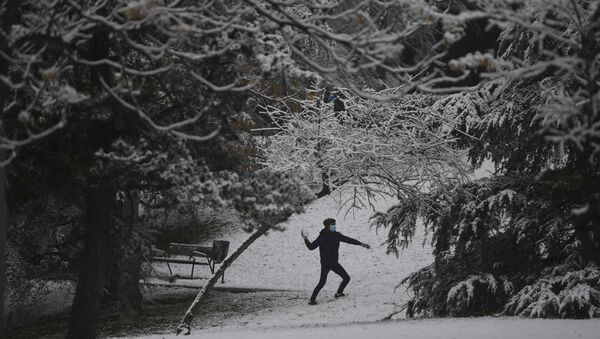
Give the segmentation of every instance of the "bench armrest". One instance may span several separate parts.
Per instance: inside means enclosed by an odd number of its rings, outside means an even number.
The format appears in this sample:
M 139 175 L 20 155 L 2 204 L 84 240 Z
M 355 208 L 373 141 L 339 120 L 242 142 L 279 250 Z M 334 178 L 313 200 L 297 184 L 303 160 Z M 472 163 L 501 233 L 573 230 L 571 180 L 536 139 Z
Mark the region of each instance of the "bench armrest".
M 203 252 L 195 251 L 193 251 L 193 255 L 203 257 L 208 257 L 208 254 Z
M 165 257 L 169 255 L 168 254 L 166 251 L 158 249 L 159 248 L 152 247 L 151 251 L 153 256 L 161 256 Z

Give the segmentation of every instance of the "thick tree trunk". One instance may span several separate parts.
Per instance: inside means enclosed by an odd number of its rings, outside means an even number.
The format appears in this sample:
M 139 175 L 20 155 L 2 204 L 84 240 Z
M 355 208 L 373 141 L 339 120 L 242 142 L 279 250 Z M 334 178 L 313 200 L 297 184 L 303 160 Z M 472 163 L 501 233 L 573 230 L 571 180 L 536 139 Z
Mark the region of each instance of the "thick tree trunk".
M 594 72 L 598 54 L 600 53 L 600 46 L 597 42 L 597 35 L 600 28 L 600 7 L 597 7 L 592 15 L 590 22 L 582 31 L 581 40 L 581 49 L 578 54 L 585 63 L 587 78 L 587 83 L 588 103 L 582 106 L 582 113 L 586 115 L 589 120 L 589 126 L 597 125 L 600 121 L 600 117 L 598 117 L 592 107 L 594 100 L 593 96 L 599 91 L 598 76 Z M 587 207 L 574 213 L 574 225 L 577 236 L 581 242 L 584 255 L 600 266 L 600 192 L 593 192 L 588 199 Z M 594 147 L 594 142 L 599 142 L 598 137 L 590 136 L 588 140 L 584 143 L 584 150 L 578 156 L 578 170 L 583 180 L 588 183 L 597 183 L 597 173 L 593 172 L 593 167 L 589 164 L 590 159 L 594 159 L 596 150 Z
M 142 296 L 139 289 L 140 269 L 142 262 L 142 257 L 140 248 L 139 247 L 133 252 L 125 255 L 120 262 L 119 267 L 120 271 L 118 283 L 118 295 L 120 306 L 121 316 L 132 319 L 139 317 L 143 311 L 142 306 Z
M 118 228 L 118 232 L 111 240 L 112 254 L 107 275 L 108 284 L 107 288 L 110 295 L 110 301 L 116 301 L 119 305 L 120 315 L 123 317 L 133 319 L 137 318 L 142 312 L 142 296 L 140 292 L 139 280 L 141 273 L 142 256 L 141 247 L 142 240 L 135 232 L 137 225 L 139 213 L 139 193 L 135 190 L 131 190 L 125 197 L 122 207 L 122 220 Z
M 6 302 L 6 285 L 7 281 L 6 276 L 6 249 L 8 225 L 6 197 L 5 190 L 6 192 L 6 180 L 3 167 L 0 167 L 0 333 L 6 333 L 7 330 L 6 325 L 6 316 L 5 312 Z M 0 150 L 0 161 L 4 159 L 4 152 Z
M 143 310 L 142 305 L 142 296 L 140 292 L 139 280 L 141 276 L 141 266 L 143 259 L 139 242 L 135 237 L 127 238 L 125 234 L 120 234 L 117 239 L 111 239 L 111 257 L 106 277 L 107 283 L 106 287 L 108 294 L 103 296 L 103 302 L 118 303 L 120 316 L 132 320 L 140 316 Z
M 4 168 L 0 167 L 0 333 L 6 333 L 6 316 L 5 312 L 6 302 L 6 255 L 8 224 L 6 196 L 6 178 Z M 21 2 L 20 0 L 9 0 L 0 5 L 0 22 L 1 28 L 5 34 L 0 34 L 0 51 L 6 51 L 7 43 L 5 36 L 10 34 L 12 25 L 18 21 L 18 12 Z M 5 83 L 0 81 L 0 113 L 4 113 L 4 108 L 9 89 Z M 0 56 L 0 75 L 5 77 L 9 75 L 9 60 Z M 6 155 L 4 151 L 0 149 L 0 162 L 4 161 Z M 0 137 L 4 134 L 0 127 Z
M 189 334 L 191 330 L 191 322 L 193 318 L 193 313 L 195 310 L 202 302 L 212 288 L 224 273 L 224 272 L 247 248 L 267 231 L 271 228 L 268 226 L 263 226 L 250 235 L 250 237 L 243 242 L 230 256 L 225 259 L 219 268 L 208 281 L 204 287 L 199 292 L 195 299 L 186 312 L 181 322 L 178 326 L 176 332 L 178 334 L 185 332 L 185 334 Z
M 142 297 L 139 284 L 140 275 L 142 260 L 141 243 L 141 239 L 136 236 L 135 230 L 137 226 L 139 214 L 139 192 L 132 190 L 126 196 L 123 207 L 123 214 L 124 226 L 121 232 L 121 256 L 118 262 L 118 269 L 117 294 L 120 305 L 121 316 L 128 318 L 136 318 L 142 313 Z
M 114 209 L 115 194 L 109 189 L 101 188 L 92 188 L 88 191 L 85 221 L 85 241 L 78 281 L 72 309 L 67 338 L 79 339 L 96 338 L 98 317 L 100 312 L 102 296 L 110 254 L 111 213 Z

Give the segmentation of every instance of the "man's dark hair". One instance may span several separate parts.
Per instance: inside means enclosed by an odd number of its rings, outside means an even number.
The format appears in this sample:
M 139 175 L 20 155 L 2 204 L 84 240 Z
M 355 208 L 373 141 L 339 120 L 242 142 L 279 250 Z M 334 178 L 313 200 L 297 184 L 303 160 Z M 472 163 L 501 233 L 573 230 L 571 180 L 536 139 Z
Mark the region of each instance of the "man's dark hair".
M 324 220 L 323 223 L 324 226 L 327 227 L 331 225 L 336 223 L 336 220 L 332 218 L 328 218 Z

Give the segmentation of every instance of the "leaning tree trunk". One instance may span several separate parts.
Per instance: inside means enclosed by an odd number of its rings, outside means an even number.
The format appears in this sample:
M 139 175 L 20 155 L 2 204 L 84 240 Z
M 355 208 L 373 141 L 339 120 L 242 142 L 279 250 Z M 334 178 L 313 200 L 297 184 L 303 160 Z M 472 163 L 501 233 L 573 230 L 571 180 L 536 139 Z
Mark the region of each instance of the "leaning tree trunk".
M 98 317 L 100 312 L 102 296 L 106 278 L 106 273 L 110 256 L 111 213 L 114 209 L 114 192 L 106 188 L 98 187 L 89 189 L 87 196 L 86 206 L 84 247 L 75 296 L 72 308 L 67 338 L 79 339 L 96 338 Z
M 225 259 L 219 268 L 208 281 L 204 287 L 200 290 L 195 299 L 186 312 L 181 322 L 177 328 L 176 333 L 179 334 L 185 330 L 188 335 L 191 330 L 191 322 L 193 318 L 193 313 L 197 307 L 198 307 L 208 294 L 212 288 L 224 273 L 225 270 L 247 249 L 250 245 L 264 234 L 270 229 L 270 226 L 263 226 L 257 230 L 236 249 L 230 256 Z

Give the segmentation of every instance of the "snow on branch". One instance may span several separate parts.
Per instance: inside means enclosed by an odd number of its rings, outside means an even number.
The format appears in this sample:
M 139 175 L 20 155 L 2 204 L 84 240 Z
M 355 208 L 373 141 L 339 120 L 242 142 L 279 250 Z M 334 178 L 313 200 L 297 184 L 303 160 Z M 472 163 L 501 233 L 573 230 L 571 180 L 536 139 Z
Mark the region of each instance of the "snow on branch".
M 419 77 L 413 76 L 439 62 L 445 51 L 434 47 L 430 56 L 413 65 L 400 64 L 396 61 L 405 48 L 405 39 L 422 27 L 431 25 L 431 14 L 437 10 L 419 1 L 361 1 L 357 3 L 301 1 L 249 0 L 237 2 L 214 1 L 198 2 L 147 0 L 109 2 L 100 0 L 83 2 L 60 0 L 51 2 L 26 0 L 20 2 L 23 16 L 6 17 L 10 29 L 1 33 L 3 47 L 0 57 L 8 67 L 0 73 L 0 83 L 8 95 L 2 95 L 2 121 L 13 115 L 23 101 L 31 104 L 23 115 L 33 117 L 39 130 L 56 131 L 41 116 L 45 111 L 74 110 L 104 104 L 107 96 L 111 97 L 126 109 L 134 111 L 152 128 L 181 138 L 202 141 L 214 136 L 215 132 L 204 136 L 182 131 L 181 126 L 193 124 L 196 114 L 187 112 L 176 118 L 160 116 L 156 106 L 174 104 L 180 94 L 156 89 L 154 99 L 171 96 L 169 100 L 155 100 L 151 109 L 147 98 L 140 98 L 150 90 L 143 85 L 162 82 L 167 78 L 178 77 L 202 99 L 220 92 L 248 91 L 264 77 L 277 73 L 297 78 L 328 79 L 347 84 L 360 93 L 372 95 L 355 84 L 356 77 L 379 68 L 406 84 L 402 91 L 418 88 L 433 88 L 438 81 L 429 76 Z M 44 100 L 57 85 L 81 94 L 82 102 L 49 102 Z M 31 129 L 31 123 L 4 124 L 7 135 Z M 401 12 L 409 19 L 401 24 L 384 18 L 388 11 Z M 37 138 L 25 138 L 11 145 L 31 143 Z M 464 76 L 444 76 L 443 80 L 460 81 Z M 2 4 L 2 16 L 10 15 Z M 50 133 L 41 132 L 35 135 L 44 136 Z M 215 68 L 210 65 L 226 65 Z
M 596 318 L 600 316 L 600 271 L 595 267 L 590 265 L 584 269 L 566 272 L 552 272 L 531 285 L 527 285 L 516 294 L 512 298 L 506 305 L 504 311 L 507 314 L 524 316 L 532 318 L 562 317 Z
M 300 100 L 301 110 L 285 110 L 272 106 L 266 108 L 280 130 L 261 145 L 263 155 L 260 161 L 269 168 L 298 174 L 315 187 L 319 187 L 324 184 L 334 188 L 342 186 L 357 188 L 367 198 L 372 194 L 383 194 L 409 199 L 419 196 L 421 192 L 465 177 L 469 169 L 460 151 L 453 146 L 455 140 L 451 133 L 452 129 L 429 117 L 429 103 L 433 99 L 424 95 L 405 96 L 403 100 L 381 102 L 363 99 L 344 90 L 346 111 L 336 111 L 330 106 L 314 99 Z M 350 207 L 359 207 L 360 203 L 351 202 Z M 318 90 L 312 97 L 320 97 Z

